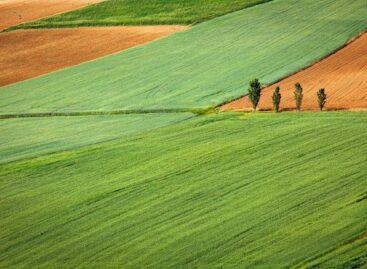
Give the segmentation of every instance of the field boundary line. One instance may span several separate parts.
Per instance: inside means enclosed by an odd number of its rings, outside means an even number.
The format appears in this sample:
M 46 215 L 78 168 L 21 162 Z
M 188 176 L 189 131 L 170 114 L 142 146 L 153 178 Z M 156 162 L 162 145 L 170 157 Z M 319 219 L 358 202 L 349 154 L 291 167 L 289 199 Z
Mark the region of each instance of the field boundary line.
M 209 108 L 191 108 L 169 109 L 162 109 L 130 110 L 97 111 L 85 111 L 63 112 L 38 112 L 6 114 L 0 114 L 0 120 L 23 118 L 31 118 L 54 117 L 66 117 L 89 116 L 100 116 L 129 115 L 158 114 L 181 113 L 190 113 L 196 115 L 196 116 L 217 113 L 235 112 L 242 113 L 254 113 L 253 110 L 251 109 L 239 110 L 219 110 L 215 107 L 211 107 Z M 324 113 L 331 112 L 367 112 L 367 108 L 352 108 L 354 109 L 346 108 L 328 108 L 324 110 Z M 291 112 L 298 113 L 297 109 L 287 109 L 279 112 L 280 115 L 283 112 Z M 302 109 L 302 112 L 314 112 L 316 113 L 321 111 L 314 109 Z M 255 113 L 273 113 L 273 111 L 269 109 L 270 110 L 257 110 Z
M 20 113 L 16 113 L 0 114 L 0 119 L 7 119 L 24 118 L 41 117 L 45 117 L 80 116 L 115 115 L 140 114 L 154 114 L 177 113 L 190 113 L 198 115 L 207 114 L 212 112 L 215 110 L 212 108 L 180 108 L 176 109 L 145 109 L 133 110 L 135 109 L 127 110 L 100 111 L 82 111 L 60 112 L 40 112 Z

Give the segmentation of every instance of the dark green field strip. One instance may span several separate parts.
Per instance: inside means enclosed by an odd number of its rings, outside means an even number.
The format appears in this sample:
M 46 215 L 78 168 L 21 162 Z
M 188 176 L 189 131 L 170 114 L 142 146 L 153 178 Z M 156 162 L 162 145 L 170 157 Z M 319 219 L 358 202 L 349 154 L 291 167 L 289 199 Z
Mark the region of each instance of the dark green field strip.
M 248 81 L 257 76 L 263 83 L 270 83 L 305 66 L 322 57 L 341 46 L 348 40 L 367 28 L 367 7 L 364 0 L 347 1 L 343 0 L 276 0 L 265 4 L 259 5 L 205 22 L 190 29 L 142 46 L 137 47 L 94 61 L 29 80 L 0 88 L 0 114 L 51 112 L 131 110 L 146 109 L 166 109 L 211 107 L 246 93 Z
M 343 265 L 367 262 L 356 244 L 365 248 L 365 241 L 354 240 L 366 231 L 367 206 L 365 197 L 367 186 L 367 113 L 328 112 L 330 113 L 230 114 L 205 115 L 139 135 L 29 160 L 0 165 L 0 267 L 52 268 L 56 267 L 109 268 L 203 268 L 252 268 L 257 267 L 276 268 L 308 264 Z M 338 252 L 337 259 L 329 260 Z
M 18 25 L 10 28 L 9 30 L 16 29 L 39 28 L 71 27 L 84 26 L 141 25 L 184 24 L 192 24 L 201 22 L 205 20 L 212 19 L 218 16 L 249 7 L 258 4 L 267 2 L 271 0 L 233 0 L 229 1 L 217 0 L 172 0 L 168 1 L 164 0 L 110 0 L 80 9 L 38 20 Z
M 187 119 L 195 115 L 187 112 L 178 114 L 170 113 L 163 114 L 158 112 L 157 114 L 141 114 L 117 115 L 113 116 L 109 115 L 98 115 L 67 117 L 62 116 L 58 117 L 24 118 L 20 118 L 4 120 L 0 120 L 0 163 L 12 161 L 25 158 L 35 157 L 54 152 L 68 150 L 77 147 L 104 142 L 105 141 L 151 131 L 151 130 Z

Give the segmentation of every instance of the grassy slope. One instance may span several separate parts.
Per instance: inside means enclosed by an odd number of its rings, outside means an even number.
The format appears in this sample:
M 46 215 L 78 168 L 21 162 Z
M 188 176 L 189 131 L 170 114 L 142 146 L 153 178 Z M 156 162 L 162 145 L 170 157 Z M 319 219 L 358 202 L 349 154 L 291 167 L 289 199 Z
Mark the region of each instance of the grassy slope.
M 250 267 L 259 266 L 272 267 L 323 263 L 324 267 L 347 264 L 353 265 L 366 263 L 366 239 L 358 236 L 367 230 L 366 190 L 367 186 L 367 118 L 365 113 L 332 113 L 236 114 L 226 114 L 203 116 L 144 134 L 135 135 L 130 138 L 99 144 L 26 161 L 0 165 L 0 266 L 74 267 L 80 265 L 86 268 L 114 267 L 143 268 L 149 264 L 151 268 L 214 267 Z M 331 258 L 337 253 L 342 253 L 337 260 Z
M 101 59 L 63 70 L 34 79 L 0 88 L 0 113 L 46 111 L 67 111 L 124 109 L 206 107 L 218 104 L 246 93 L 247 82 L 254 77 L 259 77 L 264 83 L 269 83 L 299 69 L 330 52 L 367 27 L 365 0 L 346 1 L 342 0 L 276 0 L 199 24 L 191 29 L 143 46 L 138 47 Z
M 164 0 L 110 0 L 95 5 L 43 19 L 19 25 L 12 28 L 40 28 L 61 27 L 80 26 L 103 25 L 143 25 L 166 24 L 191 24 L 201 22 L 228 13 L 261 3 L 266 2 L 271 0 L 233 0 L 229 1 L 217 0 L 172 0 L 168 1 Z
M 103 141 L 115 139 L 123 136 L 146 132 L 156 128 L 168 125 L 189 118 L 193 114 L 185 113 L 168 113 L 164 114 L 150 114 L 102 116 L 55 117 L 33 118 L 20 118 L 16 119 L 0 120 L 0 149 L 1 153 L 0 158 L 0 163 L 4 162 L 13 161 L 22 158 L 27 158 L 41 155 L 47 153 L 63 150 L 85 145 L 99 143 Z

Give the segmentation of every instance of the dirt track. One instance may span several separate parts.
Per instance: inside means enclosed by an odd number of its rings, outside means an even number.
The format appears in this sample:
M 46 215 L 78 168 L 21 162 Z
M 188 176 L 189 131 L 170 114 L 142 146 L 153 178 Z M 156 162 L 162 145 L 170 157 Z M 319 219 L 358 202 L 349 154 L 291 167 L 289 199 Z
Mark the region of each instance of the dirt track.
M 0 31 L 11 26 L 16 25 L 23 22 L 40 18 L 71 10 L 83 7 L 94 3 L 102 1 L 100 0 L 0 0 Z
M 186 26 L 126 26 L 124 27 L 90 27 L 58 29 L 26 30 L 19 30 L 0 34 L 0 65 L 2 69 L 0 73 L 0 86 L 12 83 L 34 77 L 65 67 L 75 65 L 85 61 L 90 60 L 134 46 L 145 43 L 152 40 L 187 28 Z
M 308 68 L 264 89 L 259 106 L 260 109 L 267 110 L 272 108 L 271 96 L 276 86 L 280 86 L 282 95 L 281 109 L 293 109 L 295 106 L 293 97 L 294 83 L 300 82 L 304 89 L 303 109 L 313 110 L 318 108 L 316 96 L 318 89 L 322 88 L 326 88 L 327 98 L 326 108 L 335 109 L 359 109 L 367 108 L 367 32 L 345 47 L 334 54 L 324 59 Z M 221 109 L 226 110 L 230 109 L 237 110 L 247 110 L 251 108 L 251 104 L 246 96 L 222 106 Z

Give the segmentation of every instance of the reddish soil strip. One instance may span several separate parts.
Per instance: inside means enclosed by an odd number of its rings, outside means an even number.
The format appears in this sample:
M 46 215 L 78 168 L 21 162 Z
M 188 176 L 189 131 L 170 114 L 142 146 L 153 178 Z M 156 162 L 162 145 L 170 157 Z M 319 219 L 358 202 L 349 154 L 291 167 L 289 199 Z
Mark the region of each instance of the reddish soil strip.
M 326 108 L 335 109 L 360 109 L 367 108 L 367 33 L 365 33 L 342 49 L 334 54 L 303 70 L 275 84 L 265 88 L 259 104 L 259 109 L 264 110 L 268 110 L 272 108 L 272 101 L 271 96 L 276 86 L 280 86 L 282 95 L 281 108 L 286 110 L 295 108 L 295 104 L 293 96 L 294 84 L 300 82 L 304 90 L 304 95 L 303 108 L 309 110 L 318 109 L 316 93 L 321 88 L 325 88 L 327 95 L 327 99 Z M 247 110 L 251 108 L 251 104 L 246 96 L 221 106 L 221 110 Z
M 2 33 L 0 35 L 0 64 L 1 68 L 0 77 L 0 86 L 12 83 L 34 77 L 65 67 L 74 65 L 138 45 L 169 34 L 178 31 L 186 29 L 186 26 L 132 26 L 110 27 L 86 27 L 76 28 L 20 30 Z
M 23 22 L 40 18 L 71 10 L 76 9 L 95 3 L 102 1 L 100 0 L 0 0 L 0 31 L 11 26 L 19 24 Z

